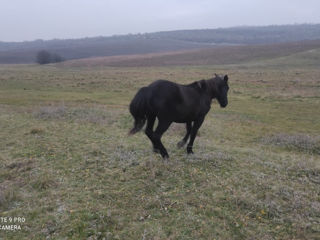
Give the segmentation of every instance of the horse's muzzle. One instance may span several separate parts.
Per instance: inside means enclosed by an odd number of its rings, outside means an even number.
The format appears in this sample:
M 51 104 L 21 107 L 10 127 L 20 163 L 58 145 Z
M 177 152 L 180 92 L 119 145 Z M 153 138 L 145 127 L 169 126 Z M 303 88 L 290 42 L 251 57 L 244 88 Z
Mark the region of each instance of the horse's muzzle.
M 220 104 L 221 108 L 225 108 L 228 104 L 229 103 L 224 103 Z

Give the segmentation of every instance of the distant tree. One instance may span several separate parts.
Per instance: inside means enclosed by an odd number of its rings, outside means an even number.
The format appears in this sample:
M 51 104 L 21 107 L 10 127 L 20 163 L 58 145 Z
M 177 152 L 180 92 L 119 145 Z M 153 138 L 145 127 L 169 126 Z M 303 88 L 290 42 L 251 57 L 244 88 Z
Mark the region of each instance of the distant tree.
M 36 62 L 40 64 L 45 64 L 61 62 L 63 61 L 63 58 L 59 55 L 55 53 L 53 53 L 53 54 L 45 50 L 42 50 L 38 52 L 36 58 Z
M 47 64 L 51 62 L 51 55 L 48 51 L 44 50 L 42 50 L 38 52 L 36 58 L 36 62 L 40 64 Z
M 56 54 L 52 54 L 51 59 L 53 63 L 56 63 L 64 61 L 64 60 L 60 55 L 55 53 Z

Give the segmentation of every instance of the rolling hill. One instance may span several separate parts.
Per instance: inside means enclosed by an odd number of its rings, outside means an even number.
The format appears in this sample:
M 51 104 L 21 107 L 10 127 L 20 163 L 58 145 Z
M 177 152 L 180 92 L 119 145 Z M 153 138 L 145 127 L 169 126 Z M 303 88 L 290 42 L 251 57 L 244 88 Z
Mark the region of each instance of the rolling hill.
M 27 42 L 0 42 L 0 64 L 17 63 L 31 63 L 35 61 L 35 57 L 37 52 L 43 49 L 61 55 L 65 60 L 95 57 L 126 55 L 137 55 L 151 53 L 162 53 L 174 51 L 182 51 L 200 49 L 216 48 L 217 46 L 270 44 L 320 39 L 320 24 L 302 24 L 298 25 L 269 26 L 261 27 L 240 27 L 213 29 L 171 31 L 139 34 L 131 34 L 118 36 L 75 39 L 60 40 L 56 39 L 47 41 L 39 40 Z
M 260 60 L 267 60 L 286 57 L 297 54 L 301 54 L 307 51 L 314 51 L 318 54 L 320 47 L 320 40 L 314 40 L 310 41 L 305 41 L 289 43 L 283 43 L 260 45 L 230 46 L 222 46 L 214 48 L 181 51 L 160 53 L 117 56 L 102 57 L 82 59 L 67 61 L 58 65 L 62 66 L 77 67 L 109 66 L 116 67 L 139 67 L 162 66 L 201 65 L 210 65 L 233 64 L 237 64 L 251 62 L 256 62 Z M 306 54 L 305 59 L 310 58 Z

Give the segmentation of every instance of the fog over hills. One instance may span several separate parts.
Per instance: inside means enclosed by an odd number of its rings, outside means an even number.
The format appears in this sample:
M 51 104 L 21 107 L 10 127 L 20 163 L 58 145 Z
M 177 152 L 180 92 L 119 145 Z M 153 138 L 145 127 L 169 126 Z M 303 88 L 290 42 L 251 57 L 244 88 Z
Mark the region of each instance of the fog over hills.
M 260 27 L 243 26 L 239 27 L 211 29 L 168 31 L 151 33 L 123 35 L 107 37 L 98 37 L 90 38 L 58 40 L 58 39 L 45 41 L 39 40 L 24 42 L 0 42 L 0 63 L 34 63 L 37 52 L 43 49 L 61 55 L 65 60 L 93 57 L 156 53 L 207 48 L 213 48 L 223 45 L 245 45 L 268 44 L 320 39 L 320 24 L 300 24 L 296 25 L 268 26 Z

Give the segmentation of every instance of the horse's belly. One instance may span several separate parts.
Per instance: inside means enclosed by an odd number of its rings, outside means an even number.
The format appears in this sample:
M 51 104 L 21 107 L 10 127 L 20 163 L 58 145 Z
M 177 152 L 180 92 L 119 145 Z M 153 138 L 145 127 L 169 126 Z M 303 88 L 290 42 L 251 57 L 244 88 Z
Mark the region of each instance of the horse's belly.
M 184 123 L 188 122 L 192 122 L 195 120 L 187 120 L 183 119 L 185 120 L 178 120 L 180 119 L 174 121 L 172 122 L 179 123 Z
M 161 104 L 155 109 L 159 109 L 157 116 L 161 118 L 169 120 L 173 122 L 179 123 L 183 123 L 197 120 L 201 116 L 205 115 L 210 107 L 205 106 L 199 102 L 194 102 L 190 104 L 186 104 L 185 102 L 182 104 L 174 104 L 167 102 L 165 104 Z
M 183 123 L 187 122 L 194 121 L 205 115 L 206 115 L 210 108 L 210 106 L 193 106 L 195 105 L 188 107 L 176 108 L 173 121 L 179 123 Z
M 189 111 L 177 111 L 174 117 L 173 121 L 179 123 L 183 123 L 192 121 L 196 120 L 199 116 L 199 112 L 197 111 L 187 112 Z

